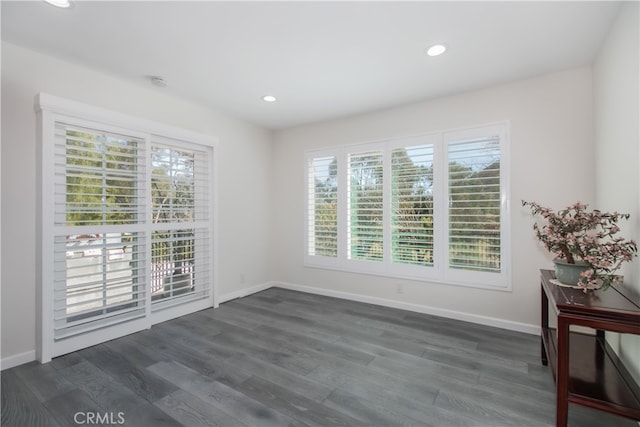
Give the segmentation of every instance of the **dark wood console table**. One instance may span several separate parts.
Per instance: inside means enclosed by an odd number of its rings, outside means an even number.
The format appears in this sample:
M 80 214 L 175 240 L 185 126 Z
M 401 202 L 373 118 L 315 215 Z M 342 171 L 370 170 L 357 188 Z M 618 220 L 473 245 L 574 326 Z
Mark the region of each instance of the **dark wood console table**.
M 549 281 L 554 278 L 553 271 L 541 269 L 541 358 L 544 365 L 550 364 L 556 383 L 556 426 L 565 427 L 567 423 L 569 402 L 586 406 L 613 413 L 636 420 L 640 420 L 640 389 L 604 338 L 604 331 L 635 334 L 640 335 L 640 302 L 624 294 L 618 289 L 612 286 L 607 291 L 593 291 L 585 294 L 582 290 L 558 286 Z M 592 328 L 596 331 L 595 335 L 570 331 L 570 325 L 578 325 Z M 557 316 L 557 330 L 549 327 L 549 305 Z

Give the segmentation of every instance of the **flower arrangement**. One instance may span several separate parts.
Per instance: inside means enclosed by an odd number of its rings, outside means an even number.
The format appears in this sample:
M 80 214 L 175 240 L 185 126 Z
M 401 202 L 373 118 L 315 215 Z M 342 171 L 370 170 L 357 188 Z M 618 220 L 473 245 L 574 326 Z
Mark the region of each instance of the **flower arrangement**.
M 629 220 L 630 214 L 611 213 L 595 210 L 587 211 L 588 205 L 578 202 L 556 212 L 535 202 L 528 202 L 523 200 L 521 205 L 530 207 L 533 216 L 538 215 L 547 221 L 542 225 L 535 223 L 533 227 L 537 237 L 551 253 L 571 264 L 581 261 L 587 264 L 586 269 L 580 275 L 578 285 L 585 290 L 599 287 L 604 290 L 614 282 L 620 282 L 623 278 L 614 274 L 621 266 L 623 262 L 632 260 L 637 254 L 637 246 L 635 241 L 614 236 L 621 230 L 617 224 L 620 219 Z

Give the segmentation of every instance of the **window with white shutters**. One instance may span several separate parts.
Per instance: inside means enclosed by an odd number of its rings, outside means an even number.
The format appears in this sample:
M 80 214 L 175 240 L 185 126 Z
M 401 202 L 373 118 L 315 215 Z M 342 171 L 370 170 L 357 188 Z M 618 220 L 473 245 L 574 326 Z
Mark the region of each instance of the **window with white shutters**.
M 349 187 L 348 197 L 349 201 L 348 253 L 349 259 L 375 261 L 381 261 L 383 257 L 383 169 L 382 164 L 383 154 L 379 152 L 349 153 L 348 169 Z
M 212 218 L 213 140 L 205 136 L 125 116 L 40 93 L 38 101 L 41 130 L 39 152 L 40 234 L 39 314 L 39 334 L 38 357 L 41 361 L 151 326 L 156 323 L 213 305 L 213 222 Z
M 210 180 L 208 169 L 208 151 L 200 149 L 189 149 L 181 148 L 177 145 L 159 145 L 153 144 L 151 150 L 151 195 L 152 199 L 151 292 L 154 310 L 191 300 L 208 297 L 211 278 L 208 247 L 209 235 L 207 227 L 209 216 L 208 184 Z
M 392 184 L 391 195 L 392 215 L 391 220 L 392 258 L 394 263 L 428 266 L 433 266 L 434 252 L 433 229 L 434 224 L 433 163 L 434 145 L 422 145 L 418 146 L 397 148 L 391 151 L 391 170 Z
M 332 156 L 309 157 L 307 164 L 307 228 L 306 232 L 307 242 L 307 254 L 311 256 L 337 257 L 338 243 L 338 225 L 337 221 L 338 213 L 337 172 L 337 158 Z
M 500 138 L 496 135 L 464 140 L 452 140 L 448 142 L 448 195 L 449 267 L 457 269 L 499 272 L 501 267 L 501 199 L 500 176 Z
M 106 132 L 59 122 L 55 124 L 54 197 L 55 234 L 54 239 L 54 337 L 59 338 L 143 315 L 147 296 L 145 281 L 146 238 L 140 225 L 145 219 L 145 152 L 144 141 L 138 137 Z
M 503 290 L 510 290 L 509 275 L 508 201 L 507 122 L 456 131 L 438 132 L 426 135 L 307 152 L 307 250 L 305 257 L 305 266 L 325 268 L 425 281 Z M 320 237 L 330 228 L 330 251 L 323 252 L 318 249 L 328 247 Z

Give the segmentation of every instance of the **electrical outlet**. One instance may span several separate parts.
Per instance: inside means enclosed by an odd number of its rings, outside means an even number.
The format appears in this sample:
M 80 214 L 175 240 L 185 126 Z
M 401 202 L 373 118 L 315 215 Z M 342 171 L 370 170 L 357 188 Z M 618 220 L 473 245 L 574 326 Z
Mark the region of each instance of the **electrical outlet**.
M 402 294 L 404 293 L 404 289 L 403 284 L 397 284 L 396 289 L 396 293 L 398 294 Z
M 243 284 L 245 283 L 245 274 L 243 273 L 244 274 L 240 274 L 240 283 Z

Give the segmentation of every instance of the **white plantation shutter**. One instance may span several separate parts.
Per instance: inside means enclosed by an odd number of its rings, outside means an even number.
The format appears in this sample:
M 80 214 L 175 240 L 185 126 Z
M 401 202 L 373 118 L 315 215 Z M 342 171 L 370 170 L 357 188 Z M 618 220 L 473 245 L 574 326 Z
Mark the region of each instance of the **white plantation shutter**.
M 349 189 L 349 231 L 348 237 L 349 259 L 375 261 L 382 261 L 383 257 L 383 153 L 378 151 L 349 154 L 348 159 Z
M 44 94 L 38 96 L 38 120 L 40 127 L 38 186 L 40 205 L 38 216 L 39 255 L 38 294 L 38 359 L 44 363 L 54 357 L 149 327 L 153 324 L 212 306 L 214 274 L 213 191 L 213 139 L 207 136 L 126 116 Z
M 337 166 L 337 156 L 310 157 L 307 162 L 307 227 L 306 231 L 307 245 L 307 254 L 313 256 L 336 257 L 338 249 L 338 222 Z
M 144 315 L 147 293 L 145 268 L 146 240 L 140 224 L 145 217 L 145 156 L 144 141 L 140 138 L 57 122 L 55 126 L 54 171 L 54 250 L 53 303 L 54 337 L 58 339 Z
M 496 272 L 501 271 L 501 199 L 500 176 L 500 137 L 496 135 L 464 140 L 450 141 L 448 145 L 449 249 L 449 267 L 459 269 Z
M 152 229 L 151 291 L 154 311 L 196 300 L 209 298 L 210 292 L 210 284 L 212 280 L 209 243 L 210 237 L 208 227 L 210 216 L 209 184 L 212 180 L 209 174 L 210 152 L 202 147 L 194 147 L 179 141 L 174 141 L 164 138 L 155 138 L 152 148 L 151 164 L 152 168 L 151 180 L 152 208 Z
M 509 184 L 508 143 L 509 125 L 505 122 L 476 127 L 324 149 L 306 152 L 307 193 L 305 266 L 437 283 L 505 290 L 510 290 L 509 255 Z
M 55 236 L 54 275 L 54 338 L 60 339 L 128 320 L 144 316 L 147 293 L 145 263 L 146 246 L 144 237 L 139 233 L 122 233 L 111 232 L 103 234 Z
M 154 230 L 152 238 L 151 287 L 153 310 L 158 310 L 191 301 L 210 297 L 210 283 L 212 279 L 212 266 L 209 261 L 211 254 L 209 244 L 209 233 L 207 229 L 172 229 L 170 230 Z
M 433 210 L 433 163 L 434 149 L 433 145 L 423 145 L 396 149 L 391 151 L 392 159 L 391 167 L 392 185 L 391 199 L 392 209 L 391 227 L 392 247 L 392 258 L 394 263 L 433 266 L 434 249 L 433 236 L 434 215 Z
M 202 148 L 181 148 L 178 141 L 173 141 L 163 138 L 162 140 L 165 144 L 173 142 L 174 145 L 153 145 L 151 150 L 152 173 L 151 177 L 152 205 L 152 223 L 190 223 L 209 220 L 209 184 L 211 180 L 209 173 L 209 163 L 210 155 L 208 151 Z
M 73 226 L 134 224 L 145 217 L 145 151 L 143 141 L 139 138 L 100 131 L 56 122 L 55 132 L 55 225 Z

